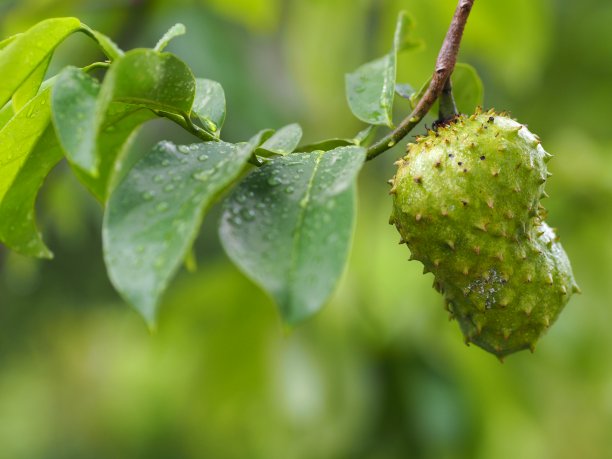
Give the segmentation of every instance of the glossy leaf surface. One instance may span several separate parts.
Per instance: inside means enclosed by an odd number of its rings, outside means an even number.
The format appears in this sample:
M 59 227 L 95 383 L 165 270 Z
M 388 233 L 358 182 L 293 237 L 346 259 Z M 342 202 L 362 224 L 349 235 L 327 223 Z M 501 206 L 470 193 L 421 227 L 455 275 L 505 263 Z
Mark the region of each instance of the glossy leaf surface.
M 302 128 L 297 124 L 290 124 L 278 130 L 260 145 L 258 149 L 258 154 L 264 157 L 266 152 L 275 155 L 286 155 L 294 151 L 297 147 L 302 137 Z
M 18 89 L 39 66 L 67 36 L 81 29 L 81 22 L 75 18 L 57 18 L 43 21 L 37 24 L 24 33 L 17 36 L 0 54 L 0 106 L 4 105 Z
M 97 100 L 100 89 L 100 85 L 98 81 L 79 68 L 73 67 L 68 67 L 61 72 L 53 88 L 52 93 L 53 120 L 59 140 L 69 160 L 80 168 L 92 175 L 97 175 L 96 134 L 98 129 Z
M 40 63 L 40 64 L 29 77 L 25 80 L 12 97 L 13 111 L 17 112 L 29 101 L 36 96 L 43 81 L 47 71 L 51 58 L 51 54 Z
M 476 107 L 482 106 L 484 97 L 484 86 L 475 68 L 469 64 L 461 63 L 457 63 L 451 78 L 454 98 L 459 112 L 469 114 L 474 113 Z
M 0 240 L 18 252 L 28 255 L 40 257 L 50 257 L 51 253 L 44 245 L 35 227 L 33 204 L 37 190 L 48 172 L 59 159 L 57 154 L 53 148 L 36 148 L 41 138 L 50 124 L 49 89 L 46 89 L 33 99 L 0 130 L 0 202 Z M 51 145 L 52 140 L 47 139 L 44 144 Z M 49 134 L 53 140 L 54 135 Z
M 197 78 L 195 94 L 192 111 L 202 123 L 206 129 L 212 132 L 218 137 L 226 116 L 226 100 L 224 91 L 221 85 L 215 81 L 201 78 Z
M 191 111 L 194 99 L 196 86 L 195 79 L 190 69 L 182 60 L 170 53 L 160 53 L 146 49 L 136 49 L 126 53 L 111 66 L 103 83 L 100 96 L 100 109 L 112 101 L 118 101 L 130 104 L 139 105 L 180 115 L 188 115 Z
M 405 12 L 401 12 L 397 21 L 392 51 L 384 56 L 361 66 L 354 72 L 346 75 L 346 94 L 350 109 L 357 118 L 369 124 L 393 126 L 392 116 L 397 70 L 397 54 L 406 46 L 406 27 L 410 19 Z
M 365 150 L 360 147 L 342 147 L 326 152 L 299 153 L 274 158 L 248 176 L 225 201 L 220 233 L 224 248 L 233 261 L 245 274 L 262 287 L 275 299 L 285 320 L 293 324 L 314 314 L 329 298 L 345 266 L 354 227 L 355 197 L 355 179 L 365 157 Z
M 249 151 L 242 146 L 220 142 L 208 142 L 186 146 L 177 146 L 170 142 L 161 142 L 132 168 L 110 197 L 104 218 L 103 229 L 104 254 L 108 272 L 112 282 L 122 296 L 140 312 L 150 325 L 154 323 L 158 301 L 170 280 L 187 255 L 200 227 L 205 211 L 217 194 L 237 177 L 248 158 Z

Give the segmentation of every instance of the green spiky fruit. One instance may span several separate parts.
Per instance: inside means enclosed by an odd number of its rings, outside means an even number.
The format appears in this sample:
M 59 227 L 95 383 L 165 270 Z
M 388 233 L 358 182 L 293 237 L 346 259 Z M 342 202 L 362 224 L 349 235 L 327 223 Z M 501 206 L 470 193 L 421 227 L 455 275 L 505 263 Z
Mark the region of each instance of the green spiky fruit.
M 444 295 L 448 312 L 458 321 L 467 343 L 471 342 L 500 357 L 525 349 L 533 350 L 538 339 L 556 319 L 571 295 L 578 290 L 569 261 L 553 230 L 544 222 L 545 212 L 539 201 L 546 196 L 544 186 L 548 176 L 546 163 L 551 156 L 542 147 L 538 138 L 523 125 L 507 117 L 491 112 L 458 117 L 451 123 L 439 128 L 409 145 L 407 155 L 397 162 L 398 170 L 392 181 L 393 211 L 390 222 L 396 226 L 401 236 L 401 242 L 408 245 L 412 258 L 424 263 L 424 272 L 431 272 L 435 275 L 434 287 Z

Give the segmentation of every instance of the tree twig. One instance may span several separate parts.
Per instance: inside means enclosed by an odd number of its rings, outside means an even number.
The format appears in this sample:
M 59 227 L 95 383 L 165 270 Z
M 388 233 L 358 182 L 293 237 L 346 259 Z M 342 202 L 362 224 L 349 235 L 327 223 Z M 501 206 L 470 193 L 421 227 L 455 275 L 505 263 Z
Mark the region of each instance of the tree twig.
M 441 93 L 455 66 L 458 52 L 466 23 L 475 0 L 459 0 L 457 7 L 441 48 L 438 55 L 434 72 L 429 85 L 423 96 L 418 102 L 412 113 L 405 118 L 397 127 L 397 128 L 368 148 L 367 153 L 367 160 L 373 159 L 399 142 L 417 125 L 428 112 Z

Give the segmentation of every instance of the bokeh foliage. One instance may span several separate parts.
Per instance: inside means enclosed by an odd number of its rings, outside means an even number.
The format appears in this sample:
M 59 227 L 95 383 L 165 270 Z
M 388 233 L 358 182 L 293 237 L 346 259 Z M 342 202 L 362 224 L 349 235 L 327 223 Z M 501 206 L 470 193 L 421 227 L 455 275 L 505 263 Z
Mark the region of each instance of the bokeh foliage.
M 456 324 L 448 322 L 439 296 L 431 289 L 431 275 L 423 276 L 387 223 L 390 206 L 386 183 L 402 145 L 366 166 L 361 178 L 357 230 L 348 272 L 331 303 L 313 319 L 293 330 L 285 330 L 271 301 L 246 280 L 222 254 L 216 235 L 218 208 L 208 218 L 196 247 L 200 271 L 182 274 L 165 299 L 157 334 L 150 335 L 139 317 L 115 295 L 105 275 L 100 247 L 101 210 L 62 164 L 47 181 L 40 200 L 40 222 L 57 257 L 52 262 L 28 260 L 0 248 L 0 458 L 204 457 L 227 458 L 599 458 L 612 456 L 612 336 L 608 330 L 612 292 L 612 205 L 612 136 L 607 122 L 612 72 L 612 5 L 606 0 L 519 0 L 512 2 L 476 2 L 459 59 L 477 67 L 485 82 L 485 106 L 508 110 L 542 137 L 544 147 L 553 154 L 547 208 L 573 264 L 583 295 L 574 298 L 534 354 L 521 353 L 501 364 L 482 351 L 463 346 Z M 456 1 L 452 0 L 329 0 L 174 1 L 0 0 L 0 37 L 16 33 L 47 17 L 73 15 L 117 40 L 122 47 L 151 46 L 172 23 L 185 22 L 189 33 L 168 46 L 199 74 L 223 83 L 230 113 L 224 130 L 229 140 L 242 140 L 261 128 L 300 121 L 308 141 L 352 135 L 362 126 L 351 116 L 343 95 L 344 74 L 388 51 L 397 11 L 408 8 L 417 22 L 415 33 L 427 45 L 400 57 L 398 78 L 417 86 L 427 78 Z M 53 72 L 67 64 L 84 65 L 100 55 L 84 37 L 70 37 L 50 64 Z M 134 147 L 144 151 L 159 139 L 190 140 L 167 123 L 156 121 L 145 129 Z

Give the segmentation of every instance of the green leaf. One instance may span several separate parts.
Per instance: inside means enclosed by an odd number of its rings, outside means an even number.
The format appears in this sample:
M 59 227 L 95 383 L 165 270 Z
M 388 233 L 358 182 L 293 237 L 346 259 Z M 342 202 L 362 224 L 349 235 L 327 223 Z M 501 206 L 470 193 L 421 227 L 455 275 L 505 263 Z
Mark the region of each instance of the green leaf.
M 189 116 L 194 100 L 196 84 L 193 74 L 188 66 L 181 60 L 172 54 L 166 53 L 160 53 L 146 49 L 136 49 L 127 52 L 112 64 L 102 85 L 98 110 L 98 115 L 104 112 L 104 108 L 112 101 L 117 101 L 129 104 L 138 105 L 183 116 Z
M 0 108 L 0 129 L 6 125 L 15 114 L 13 111 L 12 107 L 12 103 L 8 102 L 1 110 Z
M 73 169 L 79 179 L 101 203 L 105 203 L 113 188 L 134 164 L 127 155 L 135 137 L 141 125 L 150 120 L 155 118 L 155 113 L 145 108 L 118 103 L 112 103 L 108 109 L 98 137 L 96 143 L 96 149 L 99 154 L 98 173 L 96 177 L 91 176 L 78 168 Z
M 356 117 L 368 124 L 393 126 L 392 117 L 392 109 L 394 93 L 395 68 L 393 58 L 390 54 L 362 66 L 353 73 L 346 75 L 346 81 L 347 99 L 351 110 Z
M 11 43 L 19 36 L 22 34 L 17 34 L 12 36 L 11 36 L 1 41 L 0 42 L 0 50 L 4 49 L 5 48 Z
M 371 125 L 357 133 L 353 140 L 353 144 L 360 146 L 367 145 L 373 138 L 377 130 L 377 127 Z
M 186 257 L 199 230 L 205 211 L 220 191 L 237 178 L 248 158 L 248 150 L 242 145 L 234 145 L 223 142 L 208 142 L 186 146 L 177 146 L 170 142 L 161 142 L 132 168 L 110 196 L 104 218 L 103 229 L 104 256 L 111 281 L 124 298 L 140 312 L 150 325 L 154 324 L 158 301 L 173 275 Z
M 124 55 L 124 51 L 119 48 L 109 37 L 97 31 L 92 29 L 86 25 L 82 24 L 83 31 L 93 39 L 99 46 L 107 57 L 111 60 L 115 60 L 119 58 Z
M 0 240 L 15 250 L 28 255 L 40 257 L 50 257 L 51 253 L 41 240 L 34 223 L 33 201 L 40 184 L 50 169 L 59 159 L 53 148 L 36 148 L 41 138 L 49 126 L 50 116 L 49 102 L 50 90 L 46 89 L 33 99 L 0 130 L 0 203 Z M 45 140 L 44 145 L 50 144 L 51 140 Z
M 459 112 L 469 114 L 474 113 L 475 109 L 483 104 L 484 92 L 484 86 L 475 68 L 468 64 L 464 63 L 457 63 L 453 72 L 451 79 L 454 98 Z
M 57 18 L 43 21 L 37 24 L 24 33 L 18 36 L 5 48 L 0 53 L 0 106 L 4 106 L 14 93 L 66 37 L 75 32 L 81 30 L 81 22 L 75 18 Z
M 398 17 L 394 36 L 393 47 L 390 53 L 380 58 L 361 66 L 354 72 L 346 75 L 346 94 L 350 109 L 357 118 L 369 124 L 393 127 L 392 114 L 395 90 L 397 67 L 397 54 L 402 50 L 406 43 L 405 38 L 409 17 L 405 12 L 401 12 Z
M 189 68 L 181 60 L 170 54 L 164 53 L 160 54 L 150 50 L 133 50 L 116 60 L 111 66 L 102 85 L 98 86 L 97 81 L 80 69 L 70 68 L 62 72 L 53 91 L 52 106 L 54 123 L 67 157 L 80 170 L 92 176 L 92 180 L 84 179 L 84 173 L 77 173 L 98 199 L 104 200 L 114 166 L 110 161 L 116 160 L 130 134 L 129 127 L 135 128 L 151 117 L 140 114 L 138 120 L 108 121 L 110 107 L 115 103 L 132 106 L 128 112 L 134 112 L 143 107 L 174 113 L 187 117 L 192 105 L 195 92 L 195 80 Z M 126 111 L 119 116 L 130 116 Z M 120 121 L 120 126 L 114 126 Z
M 52 258 L 52 254 L 43 242 L 35 220 L 35 204 L 38 192 L 48 174 L 62 158 L 62 152 L 52 127 L 49 123 L 46 129 L 35 145 L 15 177 L 12 183 L 0 201 L 0 240 L 10 248 L 24 255 L 42 258 Z
M 12 102 L 15 113 L 17 112 L 38 93 L 38 92 L 46 74 L 52 56 L 48 55 L 34 71 L 22 84 L 12 96 Z
M 292 153 L 298 145 L 302 136 L 302 130 L 299 124 L 290 124 L 278 130 L 263 143 L 260 146 L 257 150 L 257 155 L 263 157 L 268 157 L 271 155 L 286 155 Z
M 349 146 L 326 152 L 301 153 L 274 158 L 246 177 L 225 201 L 220 230 L 221 241 L 228 255 L 245 274 L 262 287 L 275 299 L 285 320 L 292 324 L 304 319 L 319 310 L 331 294 L 345 266 L 354 227 L 355 197 L 355 180 L 365 158 L 365 148 Z
M 181 23 L 177 23 L 170 28 L 160 39 L 154 48 L 154 51 L 161 52 L 164 50 L 171 40 L 186 33 L 186 27 Z
M 352 139 L 332 138 L 309 144 L 305 145 L 299 147 L 297 151 L 301 153 L 307 153 L 317 151 L 327 151 L 332 150 L 336 148 L 347 146 L 354 146 L 355 144 L 354 140 Z
M 423 83 L 419 89 L 419 91 L 412 94 L 409 98 L 410 104 L 412 108 L 413 109 L 414 109 L 427 90 L 431 82 L 431 77 L 430 77 Z
M 355 137 L 350 139 L 334 138 L 321 141 L 299 147 L 297 151 L 302 152 L 326 151 L 345 146 L 359 146 L 367 142 L 375 129 L 375 127 L 371 125 L 358 133 Z
M 219 137 L 226 115 L 226 102 L 224 90 L 218 82 L 206 79 L 197 78 L 195 94 L 192 111 L 202 123 L 207 130 Z
M 98 157 L 95 144 L 98 130 L 97 98 L 100 91 L 100 83 L 80 68 L 68 67 L 60 73 L 52 90 L 52 110 L 53 120 L 60 143 L 69 161 L 93 176 L 97 175 Z

